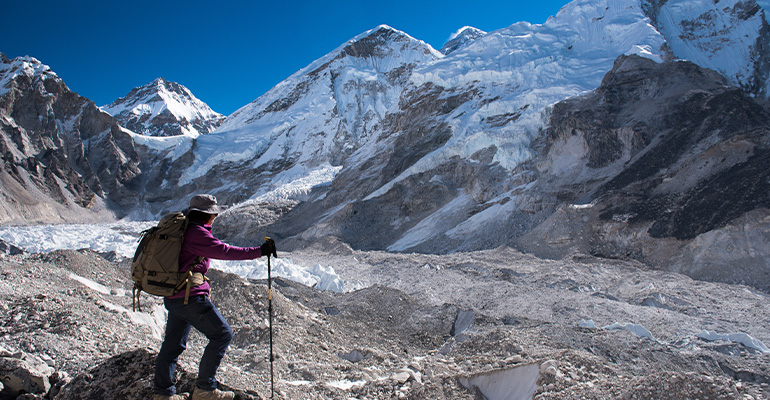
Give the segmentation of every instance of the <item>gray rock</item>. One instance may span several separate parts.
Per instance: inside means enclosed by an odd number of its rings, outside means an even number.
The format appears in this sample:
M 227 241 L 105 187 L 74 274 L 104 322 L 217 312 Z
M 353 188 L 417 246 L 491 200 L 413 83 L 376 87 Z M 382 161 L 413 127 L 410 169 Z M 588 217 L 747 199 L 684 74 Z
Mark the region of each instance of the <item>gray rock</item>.
M 0 357 L 0 378 L 4 385 L 3 393 L 14 396 L 24 393 L 39 394 L 47 394 L 51 387 L 49 379 L 54 374 L 54 369 L 48 366 L 46 363 L 34 356 L 25 353 L 18 358 L 8 357 Z
M 354 363 L 360 362 L 366 358 L 360 351 L 356 350 L 353 350 L 347 353 L 337 353 L 338 357 L 351 362 Z
M 524 400 L 531 399 L 533 395 L 538 388 L 537 382 L 540 377 L 540 367 L 536 364 L 528 364 L 520 366 L 477 374 L 469 377 L 464 377 L 460 379 L 461 384 L 467 388 L 474 386 L 479 388 L 479 389 L 486 399 L 502 400 L 506 399 L 513 400 Z
M 475 320 L 475 312 L 472 310 L 459 311 L 456 317 L 451 333 L 452 336 L 456 336 L 464 332 L 470 328 L 474 324 Z

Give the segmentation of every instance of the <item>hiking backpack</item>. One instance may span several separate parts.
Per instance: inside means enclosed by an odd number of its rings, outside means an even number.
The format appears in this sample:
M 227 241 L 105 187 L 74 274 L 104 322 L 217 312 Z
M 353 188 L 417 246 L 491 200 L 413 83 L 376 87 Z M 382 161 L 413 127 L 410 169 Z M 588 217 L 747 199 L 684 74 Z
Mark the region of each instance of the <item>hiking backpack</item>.
M 191 287 L 197 286 L 208 280 L 201 272 L 192 272 L 193 268 L 184 273 L 179 273 L 179 257 L 185 232 L 189 222 L 186 216 L 181 212 L 174 212 L 164 216 L 156 226 L 141 232 L 139 243 L 132 261 L 131 270 L 131 275 L 134 282 L 133 293 L 133 307 L 140 310 L 139 297 L 142 291 L 158 296 L 170 296 L 176 294 L 186 287 L 185 305 L 187 303 Z M 198 257 L 195 261 L 196 265 L 202 263 L 203 257 Z

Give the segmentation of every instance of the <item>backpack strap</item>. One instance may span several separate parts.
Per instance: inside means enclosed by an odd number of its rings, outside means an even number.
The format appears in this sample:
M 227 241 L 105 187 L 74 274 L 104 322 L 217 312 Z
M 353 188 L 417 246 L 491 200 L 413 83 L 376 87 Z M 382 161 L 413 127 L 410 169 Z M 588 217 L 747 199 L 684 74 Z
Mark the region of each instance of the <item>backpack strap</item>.
M 187 305 L 189 301 L 189 296 L 191 288 L 201 285 L 205 282 L 210 281 L 210 279 L 200 272 L 194 272 L 188 271 L 188 276 L 185 280 L 186 284 L 185 297 L 184 304 Z
M 135 283 L 132 290 L 132 303 L 133 311 L 136 312 L 138 308 L 139 312 L 141 312 L 141 308 L 139 300 L 140 299 L 140 295 L 142 290 L 140 286 Z
M 188 305 L 189 301 L 189 296 L 191 288 L 201 285 L 205 282 L 210 281 L 203 273 L 199 272 L 193 272 L 192 270 L 203 262 L 204 257 L 198 256 L 191 267 L 187 272 L 184 279 L 182 279 L 176 289 L 178 291 L 185 287 L 184 305 Z

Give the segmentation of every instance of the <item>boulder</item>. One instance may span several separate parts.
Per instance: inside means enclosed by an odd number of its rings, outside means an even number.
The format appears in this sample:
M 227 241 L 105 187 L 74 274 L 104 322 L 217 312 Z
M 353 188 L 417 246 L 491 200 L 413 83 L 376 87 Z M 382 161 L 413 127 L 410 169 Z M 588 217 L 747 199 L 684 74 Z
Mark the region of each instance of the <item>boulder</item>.
M 47 394 L 51 387 L 50 378 L 54 372 L 54 369 L 48 366 L 45 362 L 34 356 L 24 353 L 19 353 L 8 357 L 0 357 L 0 376 L 3 386 L 1 393 L 6 396 L 11 396 L 15 397 L 23 393 L 38 394 Z

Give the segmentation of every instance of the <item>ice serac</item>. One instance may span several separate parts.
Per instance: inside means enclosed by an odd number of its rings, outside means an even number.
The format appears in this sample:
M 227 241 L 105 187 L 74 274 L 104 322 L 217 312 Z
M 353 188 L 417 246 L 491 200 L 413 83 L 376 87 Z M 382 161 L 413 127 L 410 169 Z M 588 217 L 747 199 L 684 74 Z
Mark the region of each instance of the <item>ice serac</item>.
M 135 204 L 136 194 L 132 188 L 139 173 L 137 156 L 132 139 L 110 115 L 101 111 L 91 101 L 73 93 L 49 67 L 30 57 L 21 57 L 11 60 L 2 55 L 0 62 L 0 167 L 0 222 L 9 223 L 44 222 L 81 222 L 108 219 Z
M 125 96 L 108 105 L 102 107 L 102 110 L 116 117 L 122 126 L 136 133 L 152 136 L 170 136 L 183 135 L 193 137 L 209 133 L 216 129 L 224 119 L 223 115 L 215 112 L 206 104 L 197 98 L 185 86 L 159 78 L 149 84 L 133 89 Z
M 642 0 L 642 6 L 651 21 L 666 38 L 667 43 L 675 57 L 691 61 L 703 67 L 716 70 L 728 78 L 731 83 L 755 95 L 766 98 L 770 95 L 770 31 L 764 9 L 754 0 L 695 1 L 689 0 Z

